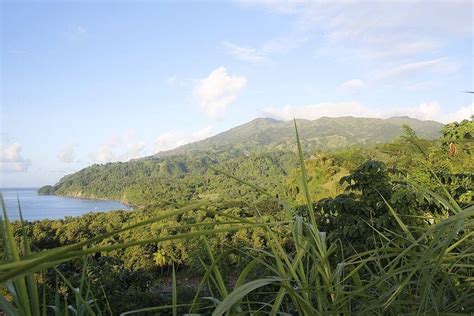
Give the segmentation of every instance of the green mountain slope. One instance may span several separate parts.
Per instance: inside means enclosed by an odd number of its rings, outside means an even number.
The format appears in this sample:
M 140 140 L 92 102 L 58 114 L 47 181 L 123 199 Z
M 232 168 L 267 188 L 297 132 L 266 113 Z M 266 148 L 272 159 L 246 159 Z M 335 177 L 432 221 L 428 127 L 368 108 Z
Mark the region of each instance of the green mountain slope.
M 244 186 L 236 184 L 233 180 L 209 170 L 208 166 L 212 164 L 237 176 L 262 186 L 279 195 L 289 194 L 291 185 L 298 191 L 295 169 L 297 162 L 295 152 L 295 135 L 293 122 L 260 118 L 207 139 L 148 157 L 125 162 L 109 163 L 102 165 L 96 164 L 64 177 L 52 188 L 48 187 L 47 191 L 62 195 L 92 198 L 110 198 L 137 205 L 164 204 L 181 204 L 195 198 L 229 198 L 242 197 L 250 201 L 258 197 L 253 191 Z M 402 134 L 402 124 L 408 124 L 423 138 L 436 139 L 443 125 L 437 122 L 416 120 L 406 117 L 382 119 L 344 117 L 342 118 L 322 118 L 313 121 L 305 120 L 297 121 L 305 151 L 313 153 L 347 147 L 372 145 L 392 141 Z M 312 164 L 318 175 L 314 180 L 321 184 L 328 183 L 335 183 L 346 170 L 345 166 L 332 163 L 325 157 L 314 156 Z M 326 191 L 318 192 L 323 196 L 338 193 L 332 184 Z
M 439 132 L 444 125 L 434 121 L 423 121 L 406 117 L 395 117 L 387 119 L 369 118 L 341 117 L 335 118 L 323 117 L 312 121 L 299 119 L 297 121 L 305 151 L 312 151 L 317 149 L 328 150 L 360 145 L 370 145 L 389 142 L 402 134 L 402 125 L 409 125 L 420 137 L 428 139 L 435 139 L 439 137 Z M 175 149 L 157 154 L 161 157 L 196 151 L 218 152 L 230 150 L 237 150 L 245 152 L 254 151 L 295 150 L 294 127 L 293 121 L 280 121 L 268 118 L 260 118 L 236 127 L 212 137 L 195 143 L 185 145 Z

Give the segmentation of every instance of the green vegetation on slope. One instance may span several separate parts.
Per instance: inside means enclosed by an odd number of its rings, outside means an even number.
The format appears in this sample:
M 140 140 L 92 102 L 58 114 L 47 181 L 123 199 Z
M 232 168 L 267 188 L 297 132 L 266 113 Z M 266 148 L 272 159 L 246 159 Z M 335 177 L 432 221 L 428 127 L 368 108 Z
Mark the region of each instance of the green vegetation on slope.
M 435 139 L 439 137 L 439 132 L 443 126 L 440 122 L 428 121 L 422 121 L 406 117 L 395 117 L 387 119 L 344 117 L 333 118 L 323 117 L 312 121 L 300 119 L 297 120 L 303 149 L 307 152 L 313 152 L 317 150 L 329 150 L 353 146 L 363 146 L 389 142 L 400 136 L 403 132 L 402 125 L 410 125 L 420 137 L 427 139 Z M 176 149 L 156 154 L 161 157 L 192 152 L 208 152 L 217 153 L 224 152 L 228 153 L 233 152 L 247 153 L 252 152 L 263 152 L 296 150 L 294 139 L 294 127 L 292 121 L 282 121 L 266 118 L 259 118 L 202 141 L 182 146 Z
M 296 182 L 297 177 L 293 126 L 291 122 L 285 122 L 269 119 L 258 119 L 205 140 L 150 157 L 126 162 L 109 163 L 104 165 L 94 165 L 61 179 L 52 190 L 48 186 L 41 188 L 40 192 L 48 191 L 56 194 L 92 198 L 107 198 L 120 200 L 126 203 L 143 206 L 152 204 L 167 205 L 184 203 L 194 198 L 214 197 L 243 196 L 250 200 L 256 195 L 247 188 L 209 170 L 208 166 L 217 165 L 237 176 L 263 186 L 279 195 L 286 195 L 288 191 L 287 181 L 291 191 L 297 189 Z M 310 164 L 315 170 L 311 183 L 317 198 L 334 195 L 338 190 L 337 182 L 342 175 L 355 165 L 348 166 L 345 158 L 335 162 L 334 153 L 327 153 L 323 151 L 359 146 L 359 163 L 373 155 L 368 147 L 395 139 L 403 133 L 402 124 L 409 124 L 420 136 L 431 139 L 437 138 L 442 125 L 436 122 L 415 120 L 406 117 L 385 119 L 375 119 L 346 117 L 344 118 L 322 118 L 314 121 L 298 120 L 302 142 L 305 151 L 313 154 Z M 341 157 L 346 151 L 336 153 Z

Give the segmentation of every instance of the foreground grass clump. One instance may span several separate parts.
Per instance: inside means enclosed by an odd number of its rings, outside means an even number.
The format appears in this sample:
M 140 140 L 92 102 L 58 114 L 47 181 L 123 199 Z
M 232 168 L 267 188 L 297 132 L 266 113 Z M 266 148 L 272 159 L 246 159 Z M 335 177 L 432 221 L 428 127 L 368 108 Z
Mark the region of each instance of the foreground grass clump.
M 112 314 L 107 301 L 99 301 L 89 286 L 86 274 L 82 273 L 77 285 L 57 271 L 58 279 L 75 294 L 66 302 L 57 295 L 53 305 L 48 307 L 41 275 L 58 264 L 97 253 L 103 253 L 136 246 L 191 238 L 201 240 L 203 251 L 199 258 L 203 275 L 190 299 L 181 302 L 174 265 L 172 269 L 172 289 L 169 303 L 128 312 L 123 314 L 201 314 L 205 315 L 266 314 L 274 315 L 381 314 L 395 315 L 404 314 L 466 314 L 474 312 L 474 205 L 467 203 L 462 208 L 445 189 L 437 193 L 413 186 L 443 210 L 443 215 L 430 225 L 414 225 L 419 222 L 411 220 L 393 209 L 380 190 L 371 191 L 371 198 L 379 197 L 380 208 L 391 221 L 391 226 L 376 225 L 376 221 L 365 220 L 367 239 L 366 247 L 351 249 L 351 245 L 323 230 L 318 213 L 314 211 L 303 154 L 297 132 L 297 141 L 305 207 L 302 211 L 283 204 L 289 221 L 269 222 L 258 216 L 251 219 L 210 209 L 206 201 L 199 202 L 80 242 L 44 251 L 32 252 L 24 230 L 22 234 L 21 249 L 17 245 L 5 209 L 1 223 L 2 248 L 4 260 L 0 265 L 0 282 L 6 286 L 10 297 L 0 299 L 0 308 L 10 315 L 40 315 L 48 311 L 59 315 L 74 314 L 89 315 Z M 227 221 L 219 223 L 199 223 L 181 227 L 184 232 L 168 236 L 126 241 L 119 243 L 113 242 L 113 236 L 167 219 L 183 215 L 198 209 L 217 214 Z M 266 246 L 253 249 L 252 245 L 235 249 L 248 262 L 237 275 L 226 276 L 225 270 L 225 253 L 215 252 L 209 244 L 208 238 L 227 232 L 259 229 Z M 274 199 L 273 195 L 261 188 L 224 172 L 217 171 Z M 84 271 L 87 263 L 84 258 Z

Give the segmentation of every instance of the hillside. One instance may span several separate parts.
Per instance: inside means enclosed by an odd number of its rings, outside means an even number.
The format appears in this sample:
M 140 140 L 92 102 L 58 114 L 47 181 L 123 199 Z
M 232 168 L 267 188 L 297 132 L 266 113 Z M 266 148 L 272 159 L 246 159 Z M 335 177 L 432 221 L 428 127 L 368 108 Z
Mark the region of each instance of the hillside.
M 208 169 L 209 164 L 218 165 L 220 169 L 227 170 L 235 175 L 264 187 L 280 195 L 289 192 L 288 185 L 297 186 L 295 169 L 297 162 L 295 152 L 295 134 L 293 122 L 260 118 L 207 139 L 148 157 L 125 162 L 110 163 L 102 165 L 93 165 L 71 175 L 63 177 L 49 192 L 60 195 L 94 198 L 110 198 L 137 205 L 185 203 L 191 199 L 204 197 L 221 198 L 243 196 L 250 200 L 257 197 L 252 190 L 236 184 L 234 180 L 216 174 Z M 402 134 L 402 124 L 409 124 L 422 138 L 436 139 L 443 125 L 437 122 L 416 120 L 407 117 L 382 119 L 343 117 L 344 118 L 322 118 L 313 121 L 305 120 L 297 121 L 304 149 L 312 154 L 324 151 L 329 152 L 346 147 L 366 147 L 370 145 L 390 142 Z M 330 163 L 324 154 L 319 162 L 317 157 L 313 169 L 318 171 L 319 183 L 337 183 L 342 174 L 347 171 L 347 164 Z M 318 196 L 335 194 L 337 190 L 331 185 Z
M 430 139 L 435 139 L 439 137 L 439 132 L 444 125 L 434 121 L 423 121 L 407 117 L 394 117 L 386 119 L 370 118 L 342 117 L 335 118 L 323 117 L 315 120 L 308 120 L 298 119 L 297 122 L 303 146 L 308 151 L 337 149 L 352 146 L 364 146 L 390 142 L 402 134 L 402 125 L 409 125 L 421 138 Z M 295 150 L 293 121 L 283 121 L 267 118 L 258 118 L 254 120 L 204 140 L 179 147 L 175 149 L 158 153 L 157 156 L 161 157 L 197 151 L 216 152 L 234 150 L 246 152 L 254 151 Z

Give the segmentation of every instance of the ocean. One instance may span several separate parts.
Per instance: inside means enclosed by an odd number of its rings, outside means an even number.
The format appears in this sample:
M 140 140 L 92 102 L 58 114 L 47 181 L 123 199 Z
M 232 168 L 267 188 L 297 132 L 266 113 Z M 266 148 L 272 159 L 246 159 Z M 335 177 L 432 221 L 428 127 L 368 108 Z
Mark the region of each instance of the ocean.
M 51 195 L 37 195 L 37 188 L 0 188 L 2 194 L 4 199 L 8 217 L 12 221 L 19 219 L 18 197 L 20 203 L 23 219 L 30 221 L 45 219 L 60 219 L 69 216 L 79 216 L 83 214 L 91 212 L 117 210 L 130 210 L 130 207 L 120 202 L 111 200 L 101 200 L 74 198 Z

